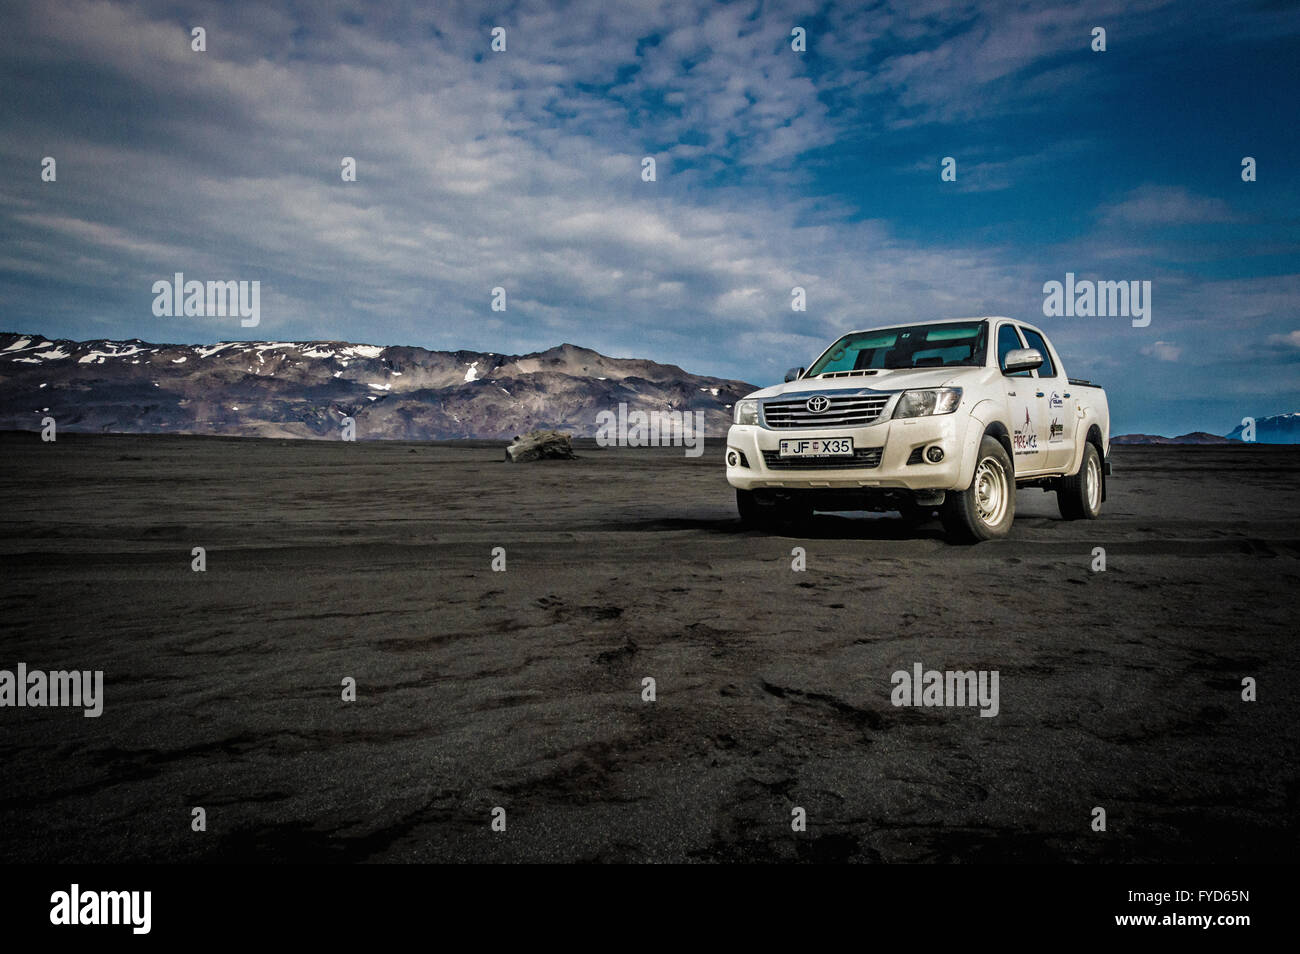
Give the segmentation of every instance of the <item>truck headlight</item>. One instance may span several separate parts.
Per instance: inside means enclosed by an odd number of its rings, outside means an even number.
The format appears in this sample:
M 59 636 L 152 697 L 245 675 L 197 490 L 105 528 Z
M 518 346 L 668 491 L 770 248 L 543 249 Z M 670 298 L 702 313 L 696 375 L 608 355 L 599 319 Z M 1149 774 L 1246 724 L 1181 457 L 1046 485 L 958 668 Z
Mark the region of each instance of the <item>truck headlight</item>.
M 898 402 L 893 415 L 894 418 L 906 418 L 953 413 L 960 403 L 962 392 L 961 388 L 942 388 L 938 389 L 912 390 L 904 391 Z
M 740 425 L 756 425 L 758 422 L 758 400 L 741 400 L 736 403 L 734 411 L 734 423 Z

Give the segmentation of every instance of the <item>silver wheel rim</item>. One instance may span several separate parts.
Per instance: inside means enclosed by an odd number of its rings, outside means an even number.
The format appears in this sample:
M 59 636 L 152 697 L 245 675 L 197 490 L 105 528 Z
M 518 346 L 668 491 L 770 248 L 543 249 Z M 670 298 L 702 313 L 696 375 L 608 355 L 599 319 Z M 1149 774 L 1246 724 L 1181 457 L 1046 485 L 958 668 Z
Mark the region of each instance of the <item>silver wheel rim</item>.
M 1101 485 L 1100 474 L 1100 464 L 1095 456 L 1090 456 L 1086 473 L 1086 492 L 1087 500 L 1090 511 L 1095 512 L 1100 509 L 1100 489 Z
M 995 526 L 1001 522 L 1007 510 L 1008 498 L 1006 473 L 996 458 L 986 457 L 981 460 L 976 469 L 973 485 L 975 508 L 979 519 L 987 526 Z

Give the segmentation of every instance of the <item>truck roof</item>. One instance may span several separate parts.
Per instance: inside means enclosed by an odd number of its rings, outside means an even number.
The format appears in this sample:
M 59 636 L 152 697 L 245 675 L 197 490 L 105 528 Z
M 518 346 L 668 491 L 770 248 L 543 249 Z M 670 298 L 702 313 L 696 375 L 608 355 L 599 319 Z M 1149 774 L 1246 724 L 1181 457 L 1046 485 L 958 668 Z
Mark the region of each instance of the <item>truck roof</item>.
M 891 328 L 906 327 L 920 325 L 968 323 L 974 321 L 984 321 L 1007 320 L 1041 332 L 1035 325 L 1023 320 L 1000 315 L 977 316 L 906 321 L 868 327 L 845 332 L 842 334 L 855 334 L 872 331 L 886 330 Z

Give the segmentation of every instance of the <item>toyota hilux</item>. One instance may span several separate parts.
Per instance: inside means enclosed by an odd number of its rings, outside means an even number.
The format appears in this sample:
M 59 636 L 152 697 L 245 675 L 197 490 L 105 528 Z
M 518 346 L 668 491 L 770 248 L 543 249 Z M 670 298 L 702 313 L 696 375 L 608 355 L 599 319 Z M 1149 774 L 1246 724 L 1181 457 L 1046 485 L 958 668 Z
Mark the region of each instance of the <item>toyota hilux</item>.
M 740 517 L 747 526 L 769 529 L 788 527 L 811 517 L 813 511 L 897 511 L 913 522 L 925 521 L 938 512 L 950 537 L 971 543 L 1007 535 L 1014 519 L 1017 487 L 1037 487 L 1056 493 L 1059 511 L 1065 519 L 1094 519 L 1100 514 L 1110 471 L 1109 411 L 1103 388 L 1067 375 L 1059 354 L 1040 328 L 1007 317 L 983 317 L 945 320 L 850 332 L 833 343 L 809 367 L 790 369 L 784 383 L 755 392 L 736 403 L 725 452 L 727 481 L 735 488 Z

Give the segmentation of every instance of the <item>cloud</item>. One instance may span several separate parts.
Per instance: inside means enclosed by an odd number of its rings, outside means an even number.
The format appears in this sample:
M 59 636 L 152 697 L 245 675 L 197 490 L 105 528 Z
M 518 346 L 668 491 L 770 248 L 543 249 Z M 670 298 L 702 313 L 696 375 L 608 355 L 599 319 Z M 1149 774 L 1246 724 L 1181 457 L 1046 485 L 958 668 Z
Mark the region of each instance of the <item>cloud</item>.
M 1104 225 L 1132 225 L 1148 227 L 1235 223 L 1242 221 L 1244 217 L 1223 200 L 1194 195 L 1186 189 L 1178 186 L 1153 186 L 1149 185 L 1133 190 L 1121 201 L 1100 208 L 1100 218 Z
M 1182 348 L 1166 341 L 1157 341 L 1152 344 L 1140 349 L 1140 353 L 1146 356 L 1155 358 L 1157 360 L 1167 362 L 1176 362 L 1182 357 Z
M 265 291 L 264 328 L 279 337 L 339 336 L 450 347 L 543 347 L 561 338 L 623 352 L 665 350 L 700 363 L 700 329 L 739 340 L 718 364 L 776 360 L 747 343 L 759 322 L 795 349 L 810 350 L 844 326 L 973 308 L 949 292 L 953 284 L 975 288 L 991 303 L 1011 286 L 991 256 L 899 241 L 878 221 L 850 221 L 851 210 L 771 188 L 801 174 L 790 161 L 835 140 L 834 126 L 802 59 L 788 48 L 789 16 L 761 16 L 758 4 L 610 10 L 595 1 L 560 10 L 516 7 L 492 15 L 508 27 L 508 53 L 488 53 L 488 28 L 466 8 L 428 11 L 429 21 L 391 32 L 362 28 L 317 9 L 302 40 L 291 21 L 258 19 L 254 30 L 223 11 L 184 18 L 208 24 L 208 53 L 190 52 L 185 26 L 150 6 L 83 1 L 48 17 L 30 14 L 20 22 L 52 75 L 93 70 L 126 120 L 149 125 L 133 134 L 96 120 L 104 105 L 80 84 L 61 83 L 66 116 L 36 110 L 21 119 L 30 135 L 61 137 L 61 182 L 39 197 L 54 207 L 9 217 L 5 231 L 25 238 L 31 265 L 100 278 L 125 305 L 120 322 L 135 335 L 168 338 L 239 333 L 233 329 L 161 325 L 147 309 L 152 281 L 180 270 L 197 278 L 259 278 Z M 736 170 L 736 185 L 699 192 L 700 155 Z M 812 309 L 801 316 L 789 312 L 789 289 L 796 281 L 808 286 Z M 640 156 L 660 153 L 659 182 L 640 181 Z M 337 173 L 342 155 L 358 159 L 358 182 L 344 184 Z M 488 311 L 491 288 L 505 286 L 511 307 L 503 314 Z M 67 181 L 90 200 L 63 208 Z M 679 95 L 680 109 L 650 108 L 665 95 Z M 761 187 L 744 188 L 745 176 L 762 176 Z

